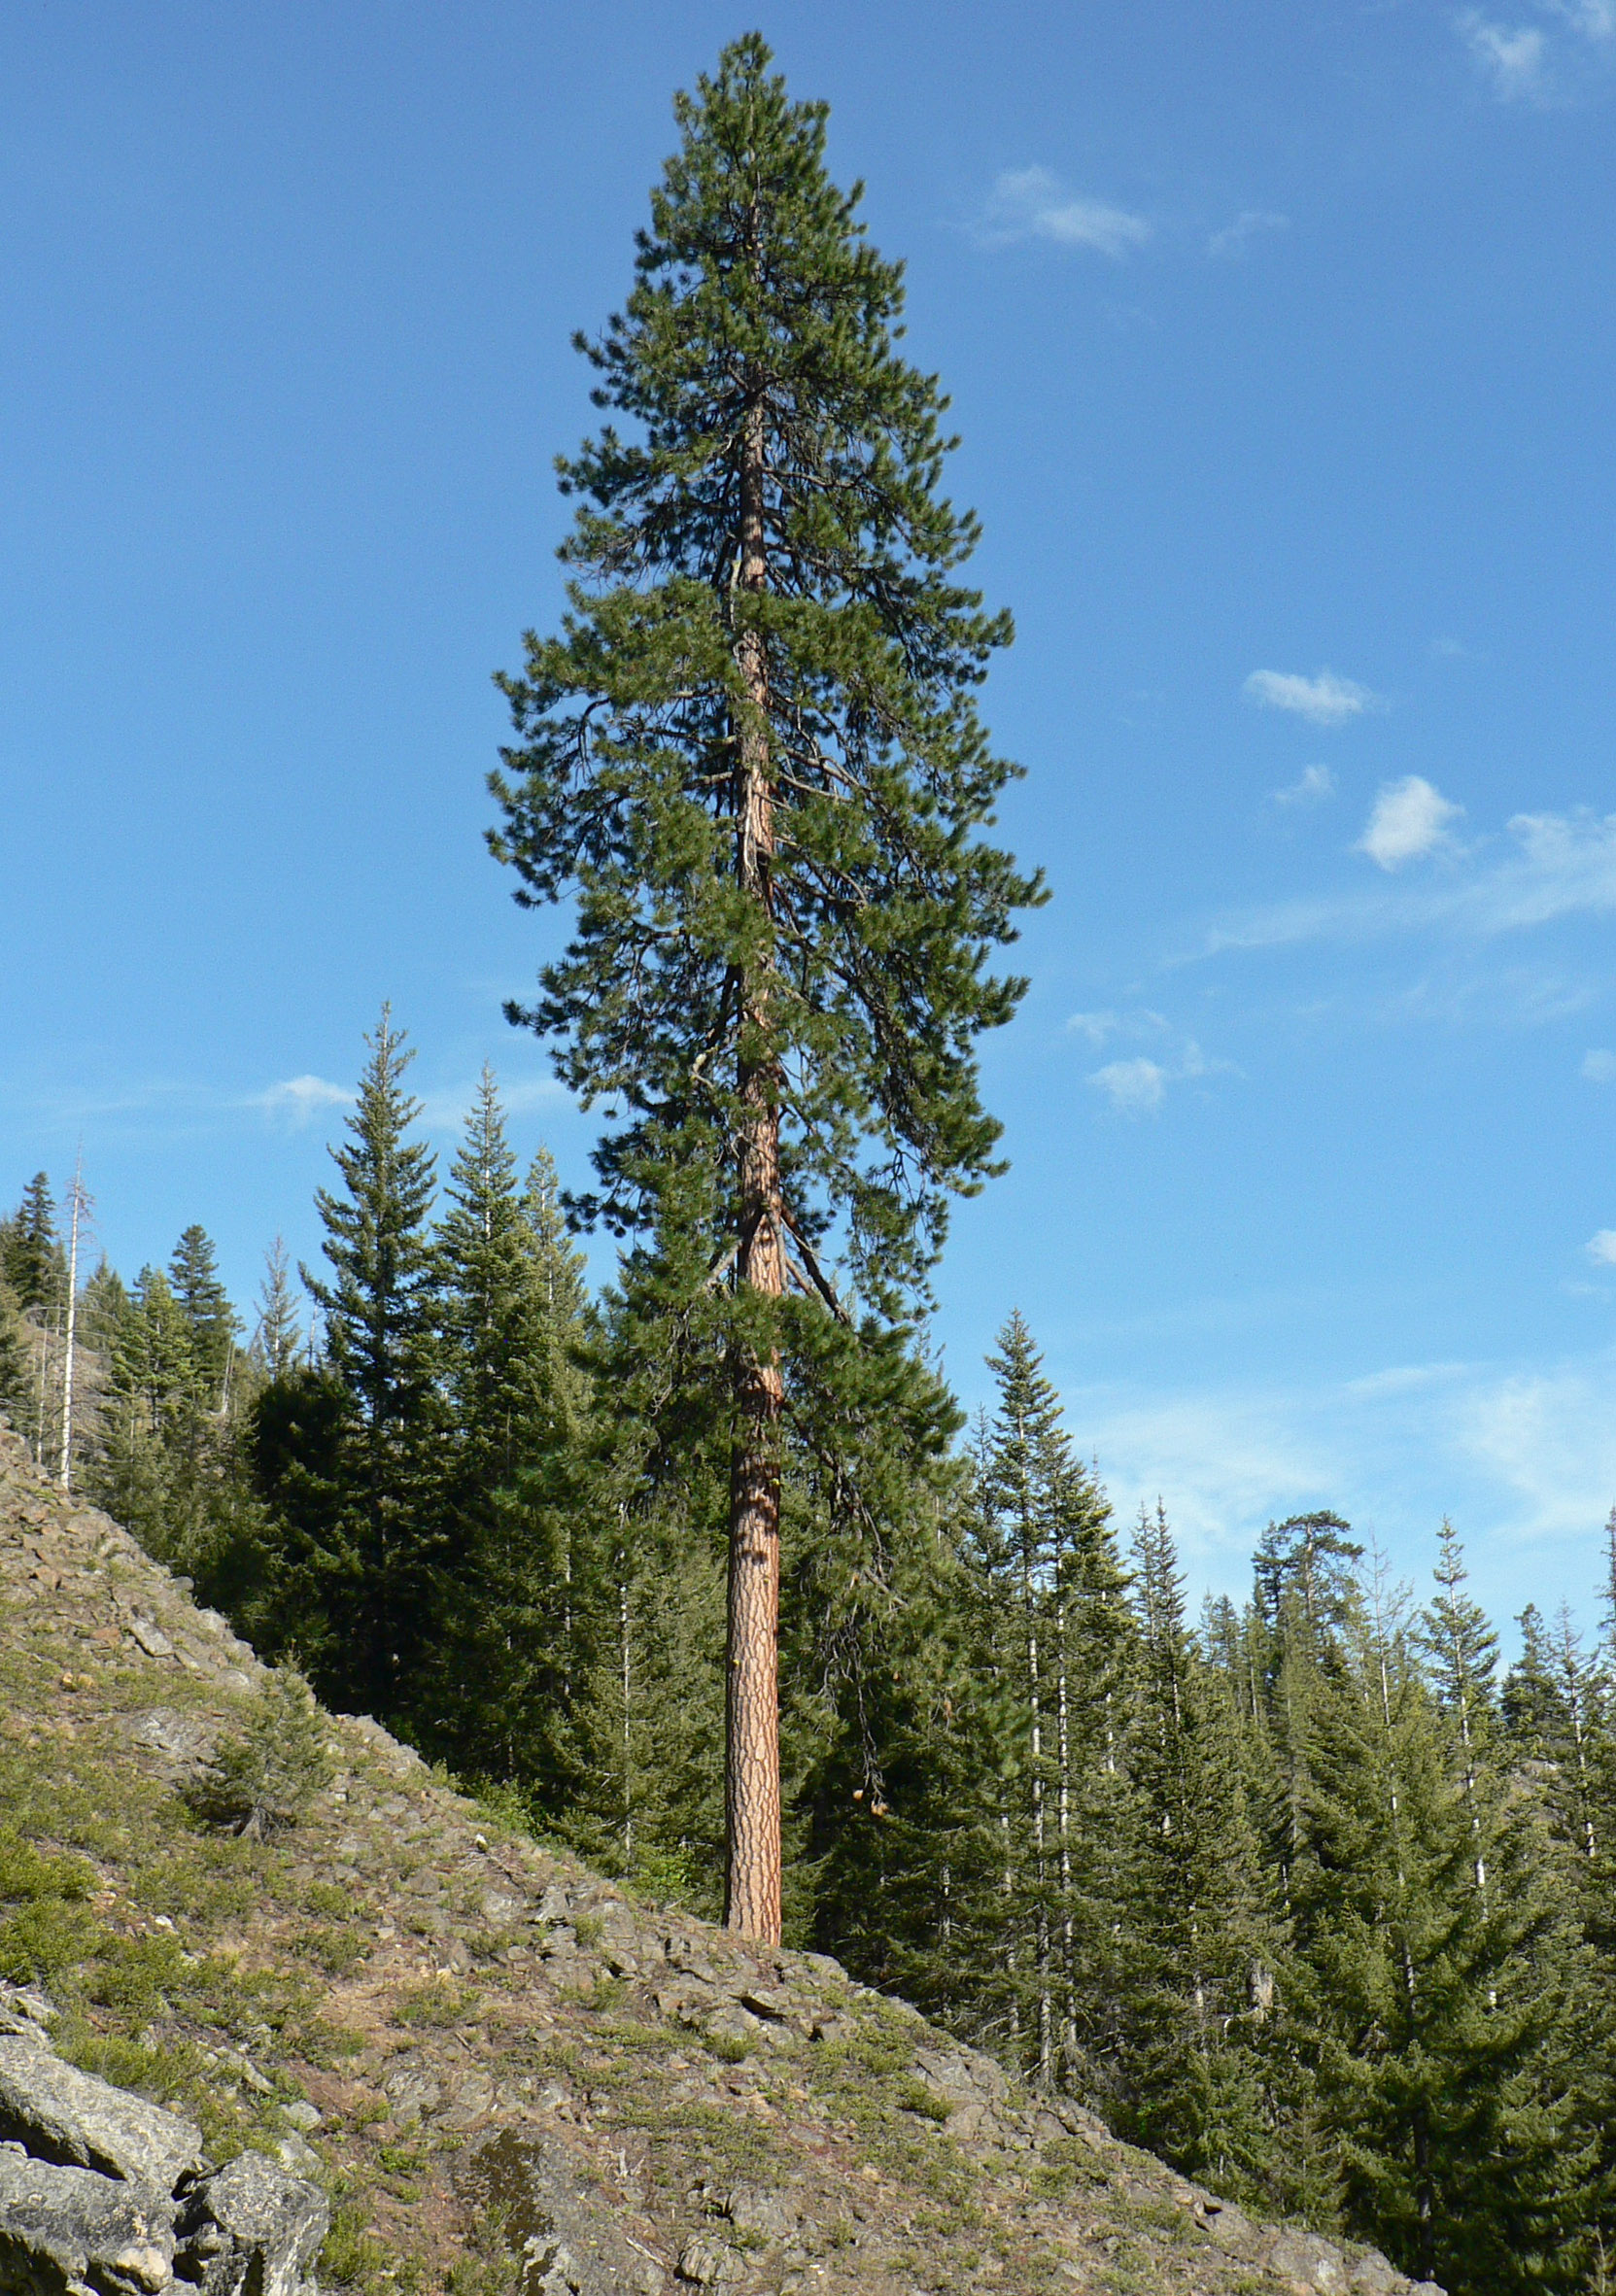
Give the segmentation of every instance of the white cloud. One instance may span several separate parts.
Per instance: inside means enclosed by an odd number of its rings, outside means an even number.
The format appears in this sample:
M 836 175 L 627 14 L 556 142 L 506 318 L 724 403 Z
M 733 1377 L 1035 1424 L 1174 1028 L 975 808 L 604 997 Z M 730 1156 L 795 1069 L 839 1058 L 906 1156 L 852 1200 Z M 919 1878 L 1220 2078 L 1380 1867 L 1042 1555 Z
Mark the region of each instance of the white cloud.
M 1147 219 L 1105 201 L 1069 194 L 1049 171 L 1037 166 L 1000 174 L 976 237 L 985 246 L 1002 246 L 1029 238 L 1042 238 L 1066 247 L 1084 248 L 1118 261 L 1151 239 L 1153 228 Z
M 1533 26 L 1508 26 L 1489 20 L 1474 11 L 1465 11 L 1457 20 L 1474 61 L 1487 77 L 1500 100 L 1539 100 L 1546 92 L 1546 39 L 1541 29 Z
M 475 1101 L 481 1085 L 476 1081 L 467 1081 L 460 1085 L 428 1090 L 421 1094 L 421 1121 L 425 1130 L 435 1135 L 459 1133 Z M 553 1077 L 539 1076 L 510 1080 L 497 1079 L 499 1102 L 507 1117 L 520 1114 L 533 1108 L 568 1098 L 563 1085 Z
M 1242 212 L 1233 223 L 1213 233 L 1208 240 L 1208 252 L 1212 257 L 1226 257 L 1242 256 L 1253 239 L 1262 234 L 1283 231 L 1289 227 L 1289 218 L 1283 215 L 1250 208 Z
M 1581 1065 L 1581 1076 L 1588 1080 L 1600 1083 L 1616 1081 L 1616 1052 L 1595 1048 L 1587 1052 Z
M 1306 768 L 1298 781 L 1273 793 L 1273 802 L 1282 806 L 1309 805 L 1326 801 L 1336 793 L 1334 775 L 1326 765 L 1315 764 Z
M 1312 678 L 1296 673 L 1260 669 L 1250 674 L 1243 685 L 1246 696 L 1260 705 L 1297 714 L 1320 726 L 1336 726 L 1372 708 L 1385 706 L 1370 690 L 1326 668 Z
M 1587 1257 L 1597 1265 L 1605 1266 L 1616 1265 L 1616 1231 L 1608 1228 L 1598 1231 L 1585 1247 Z
M 1087 1080 L 1109 1095 L 1114 1108 L 1121 1114 L 1136 1115 L 1155 1113 L 1162 1106 L 1168 1078 L 1165 1068 L 1149 1058 L 1138 1057 L 1110 1063 L 1093 1073 Z
M 1516 814 L 1506 826 L 1515 850 L 1499 854 L 1481 848 L 1456 856 L 1455 867 L 1438 880 L 1316 900 L 1294 900 L 1225 918 L 1210 929 L 1197 954 L 1295 945 L 1318 941 L 1359 942 L 1428 932 L 1481 940 L 1536 928 L 1569 916 L 1616 914 L 1616 815 L 1601 817 L 1583 811 L 1567 815 Z
M 1178 1391 L 1118 1385 L 1065 1385 L 1067 1416 L 1085 1456 L 1092 1451 L 1121 1525 L 1160 1494 L 1194 1581 L 1240 1595 L 1250 1587 L 1250 1553 L 1267 1520 L 1328 1504 L 1389 1547 L 1395 1569 L 1427 1588 L 1438 1523 L 1449 1513 L 1465 1539 L 1475 1592 L 1500 1623 L 1549 1591 L 1588 1607 L 1603 1574 L 1601 1526 L 1616 1491 L 1616 1352 L 1534 1367 L 1455 1362 L 1391 1366 L 1358 1379 L 1208 1386 Z
M 1150 1009 L 1138 1008 L 1122 1013 L 1110 1009 L 1073 1013 L 1065 1023 L 1068 1031 L 1084 1037 L 1097 1047 L 1118 1033 L 1137 1039 L 1157 1037 L 1169 1031 L 1171 1025 L 1163 1014 Z
M 320 1111 L 351 1105 L 354 1096 L 351 1090 L 313 1075 L 305 1074 L 272 1085 L 249 1103 L 270 1114 L 287 1115 L 296 1125 L 307 1123 Z
M 1595 43 L 1616 41 L 1616 0 L 1548 0 L 1551 12 L 1571 25 L 1573 29 Z
M 1194 1040 L 1185 1037 L 1176 1054 L 1160 1061 L 1143 1055 L 1112 1061 L 1089 1075 L 1087 1081 L 1107 1096 L 1116 1112 L 1132 1116 L 1154 1114 L 1162 1106 L 1168 1084 L 1215 1076 L 1238 1074 L 1232 1063 L 1208 1057 Z M 1130 1035 L 1169 1033 L 1169 1024 L 1158 1013 L 1143 1012 L 1116 1025 L 1126 1027 Z
M 1529 102 L 1543 107 L 1574 100 L 1580 86 L 1588 86 L 1591 75 L 1609 64 L 1616 50 L 1616 0 L 1526 0 L 1537 22 L 1502 22 L 1472 7 L 1460 12 L 1452 20 L 1473 62 L 1501 102 Z
M 1450 823 L 1461 817 L 1464 808 L 1443 798 L 1433 785 L 1417 774 L 1382 787 L 1358 848 L 1384 870 L 1392 873 L 1410 861 L 1427 856 L 1446 841 Z

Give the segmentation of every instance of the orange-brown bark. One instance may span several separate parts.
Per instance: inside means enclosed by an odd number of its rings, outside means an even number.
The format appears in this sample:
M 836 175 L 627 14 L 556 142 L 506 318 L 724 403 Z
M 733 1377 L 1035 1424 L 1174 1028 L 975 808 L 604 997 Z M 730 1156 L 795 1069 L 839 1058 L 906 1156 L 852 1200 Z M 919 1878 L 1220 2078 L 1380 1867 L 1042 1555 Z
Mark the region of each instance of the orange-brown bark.
M 783 1386 L 778 1354 L 737 1345 L 733 1364 L 734 1433 L 731 1470 L 726 1715 L 727 1925 L 762 1942 L 778 1943 L 781 1931 L 781 1853 L 777 1662 L 779 1584 L 780 1430 Z M 777 1298 L 783 1292 L 785 1272 L 779 1151 L 778 1073 L 769 1050 L 771 968 L 750 966 L 741 986 L 740 1031 L 737 1284 Z M 749 627 L 739 635 L 736 652 L 746 696 L 738 720 L 735 806 L 739 882 L 766 911 L 771 907 L 774 829 L 768 729 L 769 663 L 763 634 Z M 742 443 L 739 590 L 761 594 L 767 582 L 762 416 L 751 411 Z

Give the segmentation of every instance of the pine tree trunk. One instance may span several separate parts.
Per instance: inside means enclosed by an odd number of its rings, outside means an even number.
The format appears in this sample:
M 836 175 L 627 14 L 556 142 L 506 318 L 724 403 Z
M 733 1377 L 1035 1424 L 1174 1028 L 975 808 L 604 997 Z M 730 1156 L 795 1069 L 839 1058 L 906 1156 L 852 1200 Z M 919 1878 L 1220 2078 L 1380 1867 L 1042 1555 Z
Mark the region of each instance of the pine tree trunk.
M 630 1596 L 625 1554 L 619 1550 L 619 1591 L 620 1674 L 622 1702 L 623 1809 L 623 1846 L 625 1869 L 632 1870 L 634 1852 L 633 1707 L 632 1702 L 631 1635 Z
M 779 1426 L 784 1386 L 776 1353 L 763 1357 L 740 1342 L 732 1362 L 735 1420 L 731 1471 L 726 1723 L 727 1926 L 744 1936 L 777 1945 L 781 1936 L 780 1804 L 777 1670 L 780 1478 Z M 738 1286 L 778 1298 L 784 1289 L 777 1076 L 768 1045 L 772 968 L 766 963 L 747 968 L 740 991 Z M 737 726 L 736 809 L 739 882 L 766 911 L 771 906 L 774 829 L 767 718 L 769 695 L 767 651 L 762 634 L 748 628 L 738 638 L 736 653 L 747 697 Z M 766 588 L 763 421 L 760 406 L 748 414 L 741 454 L 739 591 L 758 595 Z

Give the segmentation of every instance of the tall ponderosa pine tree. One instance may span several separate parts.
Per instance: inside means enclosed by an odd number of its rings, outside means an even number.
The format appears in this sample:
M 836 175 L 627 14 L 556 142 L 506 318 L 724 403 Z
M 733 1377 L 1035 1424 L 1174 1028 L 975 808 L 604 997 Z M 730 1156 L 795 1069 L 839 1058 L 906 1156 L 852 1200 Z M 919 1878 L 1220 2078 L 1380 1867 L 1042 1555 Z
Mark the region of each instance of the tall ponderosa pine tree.
M 902 278 L 876 255 L 824 164 L 826 107 L 791 104 L 760 37 L 746 36 L 676 109 L 684 139 L 654 196 L 627 309 L 592 347 L 600 404 L 628 419 L 633 436 L 609 427 L 563 468 L 563 485 L 585 500 L 564 557 L 576 571 L 562 635 L 529 638 L 525 674 L 504 680 L 519 738 L 494 785 L 505 817 L 493 848 L 518 869 L 528 905 L 577 895 L 576 932 L 521 1019 L 559 1039 L 558 1072 L 582 1098 L 627 1112 L 595 1154 L 601 1189 L 578 1208 L 616 1230 L 654 1233 L 662 1280 L 688 1302 L 715 1287 L 731 1424 L 727 1807 L 730 1924 L 761 1938 L 779 1935 L 780 1910 L 777 1646 L 782 1422 L 804 1374 L 834 1393 L 858 1349 L 823 1260 L 829 1239 L 842 1249 L 849 1288 L 880 1319 L 903 1312 L 942 1241 L 948 1191 L 974 1189 L 991 1170 L 997 1128 L 979 1103 L 974 1040 L 1012 1013 L 1021 987 L 984 969 L 1038 887 L 977 835 L 1013 769 L 991 754 L 972 696 L 1010 627 L 954 578 L 978 531 L 942 495 L 941 391 L 894 352 Z

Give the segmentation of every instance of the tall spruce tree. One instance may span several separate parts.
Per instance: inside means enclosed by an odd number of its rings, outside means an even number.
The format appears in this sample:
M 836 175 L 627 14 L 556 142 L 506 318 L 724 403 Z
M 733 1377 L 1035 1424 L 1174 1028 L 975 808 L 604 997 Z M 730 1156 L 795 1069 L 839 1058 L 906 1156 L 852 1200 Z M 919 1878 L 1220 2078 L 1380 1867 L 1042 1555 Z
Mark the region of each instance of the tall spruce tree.
M 0 1269 L 23 1311 L 43 1311 L 57 1306 L 62 1282 L 63 1262 L 48 1175 L 41 1170 L 29 1182 L 17 1210 L 6 1226 Z
M 1551 1631 L 1536 1605 L 1530 1602 L 1516 1620 L 1521 1633 L 1521 1651 L 1506 1674 L 1501 1696 L 1501 1715 L 1517 1753 L 1532 1761 L 1556 1762 L 1570 1731 L 1570 1718 L 1565 1709 L 1557 1673 Z
M 9 1284 L 0 1276 L 0 1416 L 17 1433 L 25 1433 L 33 1413 L 35 1373 L 33 1335 L 24 1321 L 18 1302 Z
M 446 1419 L 440 1468 L 443 1509 L 456 1530 L 443 1594 L 447 1678 L 439 1686 L 436 1729 L 445 1750 L 470 1773 L 511 1777 L 552 1806 L 567 1777 L 557 1750 L 566 1734 L 582 1585 L 568 1593 L 578 1529 L 589 1506 L 581 1476 L 588 1388 L 574 1358 L 587 1329 L 582 1265 L 559 1227 L 550 1159 L 541 1150 L 526 1187 L 520 1187 L 493 1073 L 486 1070 L 450 1177 L 446 1210 L 436 1231 Z
M 1473 1871 L 1477 1888 L 1485 1897 L 1488 1887 L 1484 1838 L 1497 1720 L 1496 1670 L 1499 1640 L 1480 1605 L 1461 1592 L 1468 1576 L 1460 1540 L 1446 1517 L 1440 1526 L 1435 1597 L 1421 1617 L 1418 1640 L 1427 1656 L 1431 1682 L 1452 1740 L 1452 1765 L 1458 1775 L 1473 1847 Z
M 1306 2018 L 1338 2166 L 1345 2222 L 1402 2265 L 1462 2296 L 1494 2290 L 1573 2286 L 1580 2163 L 1569 2098 L 1544 2049 L 1558 2007 L 1538 1952 L 1554 1911 L 1533 1872 L 1530 1836 L 1520 1812 L 1490 1797 L 1479 1854 L 1495 1883 L 1484 1896 L 1474 1880 L 1479 1845 L 1402 1604 L 1376 1569 L 1340 1628 L 1340 1660 L 1317 1707 L 1302 1847 L 1291 1880 Z
M 192 1372 L 199 1400 L 212 1410 L 223 1409 L 240 1322 L 218 1273 L 217 1253 L 203 1226 L 193 1222 L 181 1234 L 169 1263 L 168 1276 L 171 1294 L 189 1331 Z
M 190 1328 L 163 1270 L 148 1266 L 141 1270 L 110 1332 L 110 1396 L 104 1439 L 90 1479 L 96 1497 L 159 1559 L 191 1565 L 203 1513 L 202 1461 L 205 1446 Z
M 996 1409 L 979 1458 L 981 1511 L 979 1548 L 998 1625 L 995 1668 L 1014 1717 L 1005 1765 L 1003 1957 L 1015 2031 L 1026 2030 L 1030 2062 L 1045 2086 L 1052 2081 L 1063 1991 L 1053 1950 L 1059 1920 L 1055 1829 L 1058 1791 L 1055 1756 L 1056 1652 L 1054 1582 L 1065 1542 L 1064 1507 L 1072 1466 L 1058 1401 L 1022 1316 L 1014 1311 L 999 1334 L 999 1354 L 987 1360 L 999 1389 Z
M 985 969 L 1039 887 L 978 835 L 1013 769 L 990 751 L 973 696 L 1009 627 L 956 579 L 978 529 L 944 497 L 940 388 L 896 354 L 902 276 L 865 244 L 855 206 L 825 171 L 826 106 L 792 104 L 760 37 L 748 34 L 675 110 L 683 139 L 655 192 L 627 308 L 591 346 L 599 403 L 621 418 L 561 468 L 583 506 L 562 556 L 575 571 L 562 634 L 528 638 L 525 674 L 503 679 L 519 738 L 493 783 L 504 815 L 493 850 L 516 868 L 529 906 L 577 896 L 575 934 L 518 1018 L 558 1040 L 558 1073 L 585 1100 L 623 1117 L 595 1152 L 599 1188 L 577 1212 L 654 1241 L 658 1279 L 670 1307 L 713 1287 L 730 1438 L 727 1757 L 728 1921 L 742 1933 L 774 1939 L 780 1929 L 778 1678 L 781 1470 L 794 1391 L 859 1392 L 861 1346 L 921 1291 L 952 1191 L 973 1191 L 992 1170 L 997 1127 L 979 1102 L 975 1038 L 1012 1014 L 1022 985 Z M 826 1263 L 833 1244 L 874 1323 L 854 1331 Z
M 316 1193 L 331 1281 L 301 1273 L 325 1319 L 326 1379 L 335 1388 L 341 1432 L 333 1469 L 327 1415 L 315 1394 L 307 1398 L 307 1440 L 324 1472 L 324 1494 L 307 1493 L 302 1523 L 309 1542 L 296 1569 L 327 1629 L 322 1679 L 392 1721 L 410 1719 L 432 1628 L 434 1574 L 445 1537 L 436 1498 L 438 1261 L 429 1225 L 436 1165 L 429 1148 L 408 1136 L 421 1111 L 402 1083 L 413 1051 L 384 1005 L 344 1144 L 331 1151 L 343 1187 Z
M 1277 1942 L 1255 1830 L 1249 1819 L 1234 1703 L 1226 1678 L 1205 1661 L 1189 1630 L 1176 1548 L 1160 1502 L 1153 1519 L 1142 1510 L 1135 1545 L 1135 1585 L 1140 1623 L 1138 1712 L 1130 1749 L 1133 1888 L 1127 1914 L 1129 2122 L 1138 2139 L 1222 2191 L 1265 2198 L 1271 2193 L 1269 2118 L 1262 2059 Z
M 258 1299 L 258 1317 L 253 1342 L 264 1372 L 271 1381 L 285 1377 L 296 1363 L 303 1342 L 290 1262 L 282 1237 L 277 1234 L 265 1256 L 265 1271 Z

